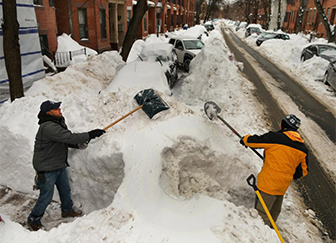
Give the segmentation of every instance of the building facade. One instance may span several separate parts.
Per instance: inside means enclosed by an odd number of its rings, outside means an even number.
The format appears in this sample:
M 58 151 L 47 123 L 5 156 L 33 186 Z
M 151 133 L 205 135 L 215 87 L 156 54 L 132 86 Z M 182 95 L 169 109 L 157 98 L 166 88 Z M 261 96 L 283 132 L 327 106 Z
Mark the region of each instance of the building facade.
M 81 45 L 95 50 L 99 53 L 109 50 L 119 50 L 123 42 L 128 26 L 133 15 L 133 6 L 138 3 L 134 0 L 89 0 L 33 0 L 38 24 L 38 29 L 43 53 L 51 58 L 53 53 L 57 51 L 57 36 L 65 33 L 69 35 Z M 151 34 L 161 34 L 165 32 L 180 28 L 185 24 L 192 27 L 194 20 L 194 16 L 195 0 L 147 0 L 149 9 L 145 14 L 138 32 L 138 38 L 144 38 Z

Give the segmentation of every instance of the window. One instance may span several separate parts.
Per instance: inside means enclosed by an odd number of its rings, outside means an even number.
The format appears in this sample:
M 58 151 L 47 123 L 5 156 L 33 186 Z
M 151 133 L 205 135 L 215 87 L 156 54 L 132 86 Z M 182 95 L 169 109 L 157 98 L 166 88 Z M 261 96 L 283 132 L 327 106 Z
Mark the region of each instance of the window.
M 39 37 L 41 48 L 42 55 L 45 55 L 49 57 L 50 59 L 51 55 L 51 54 L 49 50 L 48 43 L 48 39 L 47 35 L 40 35 Z
M 106 25 L 106 16 L 105 9 L 100 9 L 99 12 L 100 24 L 101 34 L 101 38 L 103 39 L 107 38 Z
M 131 19 L 131 10 L 127 10 L 127 27 L 128 29 Z
M 174 14 L 171 14 L 171 26 L 175 27 L 174 26 Z
M 330 6 L 327 10 L 326 15 L 327 20 L 328 19 L 330 12 Z
M 54 5 L 54 0 L 49 0 L 49 6 L 53 7 Z
M 89 38 L 88 33 L 87 14 L 87 9 L 85 8 L 78 8 L 79 26 L 79 31 L 80 39 L 87 39 Z
M 43 0 L 33 0 L 33 3 L 36 5 L 43 5 Z
M 144 32 L 147 32 L 147 14 L 145 14 L 144 17 Z

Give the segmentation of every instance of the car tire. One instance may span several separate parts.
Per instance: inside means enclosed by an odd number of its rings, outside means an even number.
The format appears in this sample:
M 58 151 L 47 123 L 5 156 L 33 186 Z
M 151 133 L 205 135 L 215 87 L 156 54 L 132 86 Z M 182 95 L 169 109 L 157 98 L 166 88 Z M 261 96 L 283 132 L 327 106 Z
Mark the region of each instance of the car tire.
M 328 81 L 328 72 L 326 71 L 323 78 L 323 83 L 329 86 L 330 86 L 329 82 Z
M 186 58 L 184 61 L 183 65 L 185 72 L 189 73 L 187 72 L 189 72 L 189 68 L 191 60 L 190 58 Z

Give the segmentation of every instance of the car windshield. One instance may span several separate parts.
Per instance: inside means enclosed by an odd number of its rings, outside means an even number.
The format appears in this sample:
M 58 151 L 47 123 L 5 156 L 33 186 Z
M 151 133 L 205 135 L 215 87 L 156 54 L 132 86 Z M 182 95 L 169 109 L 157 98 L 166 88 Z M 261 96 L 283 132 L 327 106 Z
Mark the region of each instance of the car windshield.
M 184 40 L 183 43 L 184 41 L 184 45 L 187 50 L 198 49 L 203 49 L 201 48 L 205 45 L 204 44 L 202 41 L 198 40 Z

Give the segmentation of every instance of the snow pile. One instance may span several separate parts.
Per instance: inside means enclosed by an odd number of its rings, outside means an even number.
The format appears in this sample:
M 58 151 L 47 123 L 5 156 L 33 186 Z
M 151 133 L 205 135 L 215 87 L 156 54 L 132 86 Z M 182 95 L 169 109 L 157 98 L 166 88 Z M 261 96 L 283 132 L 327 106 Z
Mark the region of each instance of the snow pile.
M 10 221 L 5 207 L 0 207 L 0 212 L 6 221 L 6 225 L 0 225 L 0 234 L 6 243 L 27 242 L 106 242 L 145 243 L 264 242 L 279 242 L 275 232 L 263 223 L 253 208 L 255 195 L 253 189 L 246 184 L 246 178 L 252 173 L 256 174 L 262 165 L 262 161 L 250 151 L 241 146 L 237 137 L 219 121 L 209 121 L 202 108 L 206 100 L 214 100 L 222 109 L 221 115 L 243 133 L 261 133 L 266 131 L 265 119 L 255 114 L 263 114 L 262 109 L 253 97 L 253 86 L 241 76 L 236 66 L 228 60 L 229 53 L 219 31 L 213 31 L 201 53 L 192 61 L 191 73 L 172 97 L 162 93 L 162 99 L 171 107 L 150 120 L 141 109 L 108 130 L 105 135 L 90 142 L 87 150 L 72 150 L 69 154 L 69 173 L 73 198 L 77 205 L 81 205 L 87 215 L 48 231 L 29 232 L 19 225 Z M 47 99 L 62 101 L 61 109 L 71 132 L 82 132 L 104 127 L 138 106 L 132 97 L 140 90 L 126 85 L 117 92 L 102 92 L 124 63 L 116 52 L 107 52 L 68 68 L 65 72 L 36 82 L 25 97 L 0 106 L 0 130 L 3 139 L 0 140 L 1 158 L 0 184 L 31 194 L 34 174 L 31 162 L 35 134 L 37 130 L 37 115 L 40 103 Z M 287 242 L 322 242 L 318 229 L 310 223 L 309 216 L 305 215 L 301 200 L 295 191 L 295 187 L 288 190 L 278 224 L 281 232 L 285 234 Z M 124 82 L 132 82 L 136 77 L 132 76 Z

